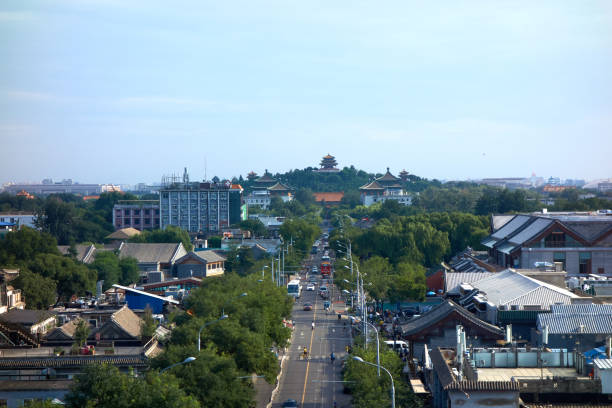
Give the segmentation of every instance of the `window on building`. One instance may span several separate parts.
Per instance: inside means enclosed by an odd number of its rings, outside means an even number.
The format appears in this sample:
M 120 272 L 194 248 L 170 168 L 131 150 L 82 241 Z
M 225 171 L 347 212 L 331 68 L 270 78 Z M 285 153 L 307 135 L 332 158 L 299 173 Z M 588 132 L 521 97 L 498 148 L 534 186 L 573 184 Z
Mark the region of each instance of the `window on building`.
M 149 209 L 145 209 L 144 211 L 144 215 L 150 215 L 150 211 Z
M 566 256 L 565 252 L 554 252 L 553 255 L 553 262 L 561 262 L 563 267 L 563 270 L 566 270 Z
M 139 225 L 140 224 L 140 220 L 141 219 L 138 218 L 134 219 L 134 223 L 135 225 Z
M 565 247 L 565 233 L 561 231 L 554 231 L 546 237 L 545 242 L 545 247 L 550 248 L 556 248 Z
M 591 272 L 591 252 L 580 252 L 579 255 L 579 273 L 584 274 L 590 274 Z
M 140 211 L 139 209 L 135 209 L 134 211 L 134 215 L 140 215 Z

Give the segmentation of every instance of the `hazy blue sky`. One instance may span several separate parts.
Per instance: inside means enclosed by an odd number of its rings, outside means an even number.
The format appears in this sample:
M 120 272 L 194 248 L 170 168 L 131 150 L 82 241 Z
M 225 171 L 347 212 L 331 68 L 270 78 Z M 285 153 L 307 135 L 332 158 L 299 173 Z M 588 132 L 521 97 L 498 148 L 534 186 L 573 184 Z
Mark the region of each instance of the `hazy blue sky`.
M 46 1 L 2 0 L 0 7 L 0 182 L 68 178 L 83 182 L 126 183 L 159 181 L 162 175 L 188 168 L 193 179 L 203 178 L 206 158 L 209 176 L 232 177 L 253 170 L 261 174 L 265 168 L 277 172 L 317 165 L 323 155 L 333 153 L 341 166 L 351 165 L 376 173 L 388 166 L 396 173 L 403 169 L 423 177 L 447 179 L 541 175 L 592 179 L 612 176 L 612 1 L 368 1 L 220 1 L 50 0 Z

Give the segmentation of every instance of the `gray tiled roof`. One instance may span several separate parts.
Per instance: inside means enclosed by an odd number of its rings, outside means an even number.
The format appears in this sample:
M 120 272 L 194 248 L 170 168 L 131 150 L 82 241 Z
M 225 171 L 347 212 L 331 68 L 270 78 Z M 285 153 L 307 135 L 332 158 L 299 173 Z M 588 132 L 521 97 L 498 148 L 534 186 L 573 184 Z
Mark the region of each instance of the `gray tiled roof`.
M 528 241 L 543 231 L 554 222 L 549 219 L 542 218 L 538 218 L 531 223 L 531 224 L 521 231 L 511 237 L 508 241 L 515 244 L 519 245 L 524 243 Z
M 543 286 L 541 286 L 531 291 L 508 302 L 508 304 L 525 306 L 538 305 L 545 309 L 547 309 L 553 305 L 560 303 L 567 304 L 571 304 L 571 298 L 566 294 L 555 291 Z
M 453 294 L 459 294 L 459 285 L 463 283 L 470 283 L 481 280 L 494 275 L 494 273 L 490 272 L 445 272 L 445 285 L 446 293 Z
M 612 304 L 572 304 L 568 305 L 551 305 L 551 313 L 564 314 L 581 313 L 604 314 L 612 314 Z
M 449 300 L 447 300 L 433 308 L 428 312 L 417 318 L 405 324 L 401 325 L 402 333 L 405 336 L 415 335 L 425 330 L 454 313 L 456 313 L 456 317 L 462 321 L 479 327 L 497 336 L 503 336 L 503 330 L 495 326 L 480 319 L 459 305 Z
M 549 330 L 549 334 L 568 334 L 575 333 L 598 334 L 612 334 L 612 314 L 601 314 L 585 313 L 565 314 L 548 313 L 544 314 L 539 314 L 537 320 L 537 326 L 539 330 L 543 330 L 544 326 L 548 326 Z
M 609 222 L 605 222 L 605 219 L 600 221 L 581 222 L 573 221 L 566 221 L 562 224 L 575 232 L 586 240 L 591 241 L 595 239 L 612 228 L 612 220 L 609 220 Z
M 0 315 L 0 320 L 10 323 L 25 325 L 33 325 L 44 321 L 56 315 L 56 312 L 44 310 L 13 309 L 5 313 Z
M 484 279 L 470 283 L 477 289 L 492 303 L 496 305 L 528 304 L 533 305 L 533 297 L 525 296 L 539 288 L 542 288 L 532 296 L 540 296 L 540 300 L 535 303 L 544 305 L 548 301 L 547 307 L 556 301 L 570 300 L 568 299 L 579 297 L 568 290 L 562 289 L 550 284 L 528 277 L 509 269 L 495 274 Z
M 516 215 L 512 220 L 505 224 L 502 228 L 491 234 L 491 237 L 499 240 L 504 239 L 508 237 L 522 227 L 528 222 L 529 222 L 531 217 L 526 215 Z
M 493 215 L 492 218 L 492 226 L 494 231 L 496 231 L 503 227 L 504 225 L 514 218 L 514 215 Z
M 218 254 L 212 250 L 205 250 L 201 251 L 191 252 L 177 260 L 177 263 L 183 262 L 181 261 L 190 257 L 196 257 L 207 263 L 225 261 L 226 259 Z
M 75 245 L 76 255 L 76 259 L 81 262 L 86 263 L 91 263 L 95 260 L 94 256 L 97 248 L 93 245 L 89 245 L 79 244 Z M 58 250 L 64 255 L 69 255 L 70 245 L 58 245 Z
M 119 310 L 111 315 L 111 320 L 120 327 L 131 336 L 136 337 L 140 336 L 143 320 L 138 316 L 131 310 L 126 306 L 125 306 Z
M 125 243 L 120 247 L 119 256 L 121 258 L 132 257 L 138 260 L 139 263 L 154 263 L 158 262 L 163 263 L 170 263 L 179 248 L 183 244 L 177 243 Z
M 103 355 L 97 355 L 93 356 L 70 356 L 48 357 L 4 357 L 0 359 L 0 368 L 5 369 L 18 369 L 59 367 L 70 368 L 75 368 L 97 364 L 110 364 L 115 366 L 145 367 L 149 365 L 147 358 L 141 355 L 109 356 Z

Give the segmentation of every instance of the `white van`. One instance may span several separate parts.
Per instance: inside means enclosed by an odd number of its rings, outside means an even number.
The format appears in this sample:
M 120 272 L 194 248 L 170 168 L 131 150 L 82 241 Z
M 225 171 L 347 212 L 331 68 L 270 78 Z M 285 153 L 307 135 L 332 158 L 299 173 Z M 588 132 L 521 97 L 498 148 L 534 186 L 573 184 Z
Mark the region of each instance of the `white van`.
M 408 345 L 405 341 L 397 340 L 395 341 L 392 340 L 388 341 L 384 341 L 384 342 L 390 349 L 394 349 L 395 346 L 395 351 L 402 351 L 407 352 L 408 350 Z

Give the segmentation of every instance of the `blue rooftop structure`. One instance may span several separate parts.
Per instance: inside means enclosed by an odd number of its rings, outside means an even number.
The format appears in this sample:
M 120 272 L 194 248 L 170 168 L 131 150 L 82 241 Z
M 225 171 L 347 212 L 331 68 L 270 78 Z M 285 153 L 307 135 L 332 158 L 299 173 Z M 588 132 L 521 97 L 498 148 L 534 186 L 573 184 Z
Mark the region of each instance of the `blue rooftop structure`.
M 125 298 L 129 309 L 134 310 L 143 310 L 148 307 L 151 309 L 153 314 L 162 314 L 165 303 L 175 304 L 179 304 L 179 302 L 171 298 L 163 297 L 145 292 L 140 290 L 115 284 L 113 287 L 121 289 L 125 291 Z

